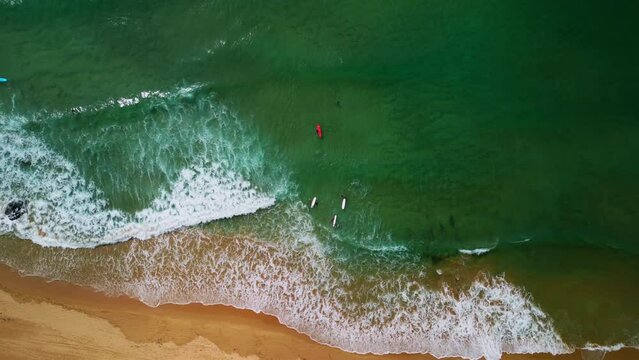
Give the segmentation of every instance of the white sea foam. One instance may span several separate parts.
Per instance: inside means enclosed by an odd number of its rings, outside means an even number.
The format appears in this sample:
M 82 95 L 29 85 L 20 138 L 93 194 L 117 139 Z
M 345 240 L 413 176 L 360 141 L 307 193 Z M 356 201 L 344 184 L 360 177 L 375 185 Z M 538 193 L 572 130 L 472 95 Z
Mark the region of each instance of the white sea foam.
M 20 5 L 22 2 L 22 0 L 0 0 L 0 4 L 5 5 L 13 6 L 18 5 Z
M 112 16 L 114 17 L 109 17 L 107 20 L 109 24 L 115 27 L 124 26 L 128 24 L 130 20 L 130 18 L 125 16 Z
M 103 193 L 91 182 L 83 178 L 75 165 L 52 150 L 34 135 L 27 132 L 23 127 L 27 119 L 14 115 L 0 115 L 0 169 L 3 180 L 0 184 L 0 207 L 15 199 L 29 200 L 27 215 L 16 221 L 11 221 L 5 216 L 0 216 L 0 234 L 10 232 L 46 246 L 89 247 L 126 240 L 130 238 L 147 239 L 152 236 L 181 227 L 254 212 L 273 205 L 275 201 L 274 197 L 258 191 L 227 163 L 207 162 L 196 162 L 181 171 L 177 179 L 166 191 L 162 191 L 149 207 L 131 214 L 110 207 Z M 97 111 L 109 106 L 129 106 L 137 102 L 137 97 L 109 101 L 82 111 Z M 165 97 L 167 93 L 157 92 L 142 92 L 138 98 Z
M 206 49 L 206 53 L 209 55 L 214 55 L 219 49 L 224 47 L 226 44 L 226 40 L 222 39 L 215 41 L 213 45 L 209 48 Z
M 487 253 L 495 249 L 499 244 L 499 239 L 498 237 L 495 241 L 492 246 L 487 247 L 483 247 L 468 249 L 458 249 L 459 254 L 472 255 L 479 256 Z
M 519 244 L 526 243 L 532 240 L 535 236 L 533 235 L 534 236 L 525 237 L 520 240 L 514 241 L 510 243 L 512 244 Z
M 376 264 L 367 263 L 365 275 L 350 272 L 315 236 L 310 216 L 301 202 L 279 204 L 256 217 L 258 221 L 245 228 L 235 229 L 235 235 L 221 238 L 214 230 L 188 229 L 162 235 L 149 241 L 131 243 L 124 255 L 117 252 L 87 252 L 83 250 L 63 250 L 35 263 L 34 273 L 82 283 L 74 274 L 91 273 L 90 285 L 111 294 L 126 294 L 140 299 L 151 307 L 166 303 L 185 304 L 189 303 L 224 304 L 273 315 L 286 325 L 308 335 L 319 342 L 357 353 L 429 353 L 439 357 L 461 356 L 470 359 L 498 360 L 503 353 L 526 353 L 549 352 L 555 354 L 571 352 L 554 329 L 552 322 L 524 291 L 510 284 L 502 277 L 481 276 L 467 287 L 454 291 L 448 287 L 433 289 L 427 281 L 430 273 L 422 263 L 390 265 L 385 257 Z
M 48 249 L 43 257 L 25 269 L 19 258 L 12 259 L 3 254 L 3 261 L 34 274 L 85 284 L 113 294 L 127 294 L 153 306 L 165 303 L 225 304 L 274 315 L 284 324 L 310 336 L 317 341 L 357 353 L 430 353 L 438 357 L 460 356 L 472 359 L 498 360 L 502 353 L 569 352 L 547 316 L 524 292 L 501 277 L 482 277 L 460 291 L 429 288 L 427 265 L 411 263 L 398 270 L 384 258 L 369 268 L 365 276 L 355 274 L 316 238 L 310 216 L 302 202 L 289 201 L 257 214 L 250 226 L 238 228 L 233 236 L 219 238 L 221 230 L 188 229 L 166 234 L 171 229 L 255 211 L 274 204 L 274 196 L 263 193 L 247 182 L 235 166 L 214 162 L 198 163 L 183 169 L 175 181 L 146 208 L 133 214 L 111 209 L 102 192 L 92 183 L 84 179 L 76 166 L 24 129 L 25 118 L 0 115 L 0 170 L 5 180 L 0 185 L 0 201 L 4 204 L 14 198 L 32 199 L 28 215 L 12 223 L 4 216 L 0 221 L 0 233 L 9 231 L 44 245 L 88 247 L 135 237 L 143 239 L 160 234 L 149 241 L 129 243 L 125 253 L 95 249 Z M 110 106 L 134 106 L 145 94 L 141 94 L 76 111 L 99 111 Z M 399 247 L 383 250 L 403 251 Z M 92 274 L 88 279 L 81 274 Z
M 481 255 L 489 252 L 495 248 L 493 247 L 489 247 L 491 248 L 485 248 L 465 249 L 458 249 L 459 253 L 469 255 Z
M 403 252 L 408 251 L 407 247 L 403 245 L 371 245 L 367 246 L 363 246 L 368 250 L 374 252 Z
M 122 108 L 138 104 L 142 99 L 153 98 L 165 98 L 171 95 L 171 93 L 162 91 L 154 90 L 156 91 L 143 91 L 136 95 L 131 97 L 122 97 L 114 99 L 110 99 L 96 104 L 85 106 L 80 106 L 74 107 L 67 111 L 48 114 L 52 117 L 58 117 L 66 116 L 70 114 L 75 114 L 89 112 L 96 112 L 115 106 Z M 203 85 L 199 84 L 195 84 L 187 87 L 181 88 L 177 91 L 178 96 L 186 93 L 198 90 Z
M 190 229 L 164 235 L 149 241 L 131 243 L 125 254 L 108 252 L 82 254 L 80 250 L 67 250 L 36 264 L 35 273 L 76 281 L 73 277 L 89 269 L 92 274 L 89 285 L 112 294 L 126 294 L 140 299 L 151 306 L 167 303 L 184 304 L 188 303 L 225 304 L 273 315 L 286 325 L 310 336 L 318 342 L 360 353 L 429 353 L 439 357 L 460 356 L 470 359 L 498 360 L 503 353 L 525 353 L 548 352 L 555 354 L 571 352 L 554 329 L 551 319 L 520 289 L 510 284 L 502 277 L 480 277 L 466 288 L 454 291 L 450 288 L 434 289 L 427 285 L 428 272 L 424 265 L 414 264 L 401 271 L 394 271 L 382 262 L 373 267 L 363 277 L 347 270 L 316 240 L 307 224 L 310 219 L 301 206 L 291 205 L 275 207 L 272 219 L 283 219 L 290 227 L 275 240 L 261 241 L 248 234 L 222 238 L 201 229 Z
M 604 346 L 588 342 L 585 345 L 582 349 L 590 351 L 595 351 L 612 352 L 621 350 L 623 348 L 628 347 L 628 346 L 622 343 Z

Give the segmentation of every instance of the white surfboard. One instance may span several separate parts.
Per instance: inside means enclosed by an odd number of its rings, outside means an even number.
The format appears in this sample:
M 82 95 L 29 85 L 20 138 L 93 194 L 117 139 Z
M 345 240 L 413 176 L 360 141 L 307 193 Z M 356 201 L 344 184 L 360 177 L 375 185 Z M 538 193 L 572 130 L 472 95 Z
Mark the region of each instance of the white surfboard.
M 317 197 L 313 197 L 313 199 L 312 199 L 310 207 L 313 208 L 317 205 Z
M 343 197 L 341 205 L 341 209 L 344 210 L 346 206 L 346 199 L 347 198 Z
M 336 227 L 337 215 L 334 215 L 332 222 L 332 226 L 335 227 Z

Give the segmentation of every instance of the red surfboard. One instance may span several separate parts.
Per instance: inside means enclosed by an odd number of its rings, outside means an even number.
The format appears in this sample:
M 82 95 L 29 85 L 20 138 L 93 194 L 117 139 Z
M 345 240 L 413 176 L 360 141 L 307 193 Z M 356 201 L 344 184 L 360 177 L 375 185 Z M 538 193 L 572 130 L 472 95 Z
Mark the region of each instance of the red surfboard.
M 316 132 L 319 138 L 322 139 L 323 136 L 322 131 L 320 124 L 317 124 L 316 127 Z

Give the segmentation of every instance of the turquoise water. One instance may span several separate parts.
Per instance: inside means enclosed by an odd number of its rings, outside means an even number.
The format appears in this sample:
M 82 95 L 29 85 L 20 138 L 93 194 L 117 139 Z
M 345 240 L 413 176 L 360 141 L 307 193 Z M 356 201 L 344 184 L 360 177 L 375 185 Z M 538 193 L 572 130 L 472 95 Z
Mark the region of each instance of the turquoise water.
M 637 265 L 639 224 L 639 151 L 636 95 L 639 91 L 639 48 L 632 39 L 638 5 L 631 2 L 616 3 L 538 1 L 530 4 L 453 2 L 333 2 L 135 1 L 75 1 L 60 3 L 25 0 L 21 2 L 0 2 L 0 75 L 12 81 L 0 87 L 3 184 L 0 188 L 1 204 L 18 198 L 28 200 L 28 215 L 16 223 L 3 218 L 0 230 L 45 246 L 85 248 L 137 238 L 144 240 L 181 227 L 199 225 L 215 234 L 248 234 L 289 249 L 291 243 L 316 246 L 358 282 L 375 267 L 388 271 L 381 278 L 419 274 L 460 258 L 465 269 L 505 275 L 507 280 L 530 296 L 550 318 L 554 329 L 568 346 L 638 344 L 639 311 L 632 301 L 639 274 Z M 433 352 L 428 348 L 412 346 L 417 342 L 434 345 L 438 339 L 432 328 L 427 342 L 419 337 L 384 350 L 323 338 L 348 350 Z M 319 320 L 289 320 L 301 332 Z M 502 345 L 500 351 L 529 352 L 520 340 L 519 346 Z M 7 246 L 4 261 L 21 267 Z M 324 140 L 316 139 L 315 123 L 322 124 Z M 316 195 L 320 206 L 311 210 L 305 205 Z M 342 194 L 349 198 L 346 211 L 339 209 Z M 567 300 L 563 294 L 571 285 L 576 294 Z M 259 304 L 258 310 L 277 308 L 276 304 Z M 543 351 L 561 351 L 545 342 Z M 343 290 L 334 278 L 325 281 Z M 339 228 L 330 227 L 337 213 Z M 468 354 L 479 354 L 470 342 Z M 468 254 L 493 249 L 479 257 Z M 195 296 L 179 301 L 205 301 Z M 237 306 L 255 307 L 238 300 Z

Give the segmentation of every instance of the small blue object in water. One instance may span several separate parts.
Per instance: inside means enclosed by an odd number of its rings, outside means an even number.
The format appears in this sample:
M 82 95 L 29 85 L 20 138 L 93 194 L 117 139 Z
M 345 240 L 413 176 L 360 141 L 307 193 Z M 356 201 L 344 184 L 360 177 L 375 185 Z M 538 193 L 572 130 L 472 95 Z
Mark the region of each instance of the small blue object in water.
M 9 80 L 6 78 L 0 77 L 0 83 L 8 83 Z

